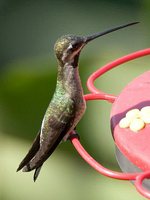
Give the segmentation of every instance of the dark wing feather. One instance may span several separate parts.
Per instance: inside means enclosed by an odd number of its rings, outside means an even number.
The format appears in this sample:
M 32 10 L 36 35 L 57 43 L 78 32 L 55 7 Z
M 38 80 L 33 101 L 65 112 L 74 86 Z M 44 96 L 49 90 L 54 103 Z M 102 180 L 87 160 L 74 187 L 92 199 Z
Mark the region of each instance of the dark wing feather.
M 19 165 L 19 168 L 18 166 L 17 171 L 21 170 L 26 164 L 27 166 L 27 162 L 28 164 L 29 162 L 35 155 L 39 149 L 40 147 L 40 133 L 39 131 L 35 139 L 34 140 L 32 145 L 29 151 L 25 157 L 21 162 Z
M 40 137 L 40 147 L 38 151 L 35 155 L 32 160 L 29 161 L 23 169 L 23 171 L 31 171 L 31 170 L 39 168 L 47 159 L 53 152 L 65 135 L 68 131 L 70 131 L 72 126 L 74 122 L 75 114 L 75 105 L 73 100 L 69 98 L 63 98 L 61 102 L 62 102 L 63 112 L 57 112 L 57 104 L 56 104 L 55 108 L 53 104 L 53 110 L 49 110 L 47 111 L 53 114 L 50 114 L 48 118 L 46 118 L 44 122 L 46 124 L 45 125 L 42 130 L 42 133 Z M 65 100 L 65 104 L 64 102 Z

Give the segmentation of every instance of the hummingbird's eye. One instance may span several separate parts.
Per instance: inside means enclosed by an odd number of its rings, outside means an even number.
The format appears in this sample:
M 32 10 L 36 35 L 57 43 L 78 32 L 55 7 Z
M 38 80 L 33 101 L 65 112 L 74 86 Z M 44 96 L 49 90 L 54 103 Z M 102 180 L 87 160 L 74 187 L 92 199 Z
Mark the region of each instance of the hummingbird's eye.
M 76 43 L 70 43 L 67 49 L 70 53 L 71 52 L 77 50 L 80 46 L 80 44 Z
M 72 44 L 72 48 L 74 49 L 78 49 L 80 46 L 81 45 L 77 43 L 73 43 L 75 44 Z

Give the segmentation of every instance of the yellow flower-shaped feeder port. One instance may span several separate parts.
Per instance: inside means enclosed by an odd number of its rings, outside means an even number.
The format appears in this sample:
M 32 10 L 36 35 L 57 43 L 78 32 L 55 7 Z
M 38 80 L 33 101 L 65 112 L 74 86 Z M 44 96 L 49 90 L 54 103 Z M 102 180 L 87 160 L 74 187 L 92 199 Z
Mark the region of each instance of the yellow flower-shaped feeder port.
M 142 129 L 147 125 L 145 124 L 150 124 L 150 106 L 145 106 L 147 107 L 143 107 L 141 110 L 137 109 L 132 109 L 126 113 L 126 116 L 120 120 L 119 124 L 120 128 L 128 128 L 134 132 L 137 132 Z

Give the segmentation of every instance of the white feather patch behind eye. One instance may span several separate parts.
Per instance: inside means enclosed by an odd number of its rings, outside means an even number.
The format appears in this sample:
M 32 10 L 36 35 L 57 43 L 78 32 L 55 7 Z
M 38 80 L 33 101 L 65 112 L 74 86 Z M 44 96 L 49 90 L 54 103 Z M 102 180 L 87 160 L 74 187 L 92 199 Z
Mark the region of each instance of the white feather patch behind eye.
M 71 43 L 70 43 L 68 47 L 68 49 L 72 49 L 73 47 Z

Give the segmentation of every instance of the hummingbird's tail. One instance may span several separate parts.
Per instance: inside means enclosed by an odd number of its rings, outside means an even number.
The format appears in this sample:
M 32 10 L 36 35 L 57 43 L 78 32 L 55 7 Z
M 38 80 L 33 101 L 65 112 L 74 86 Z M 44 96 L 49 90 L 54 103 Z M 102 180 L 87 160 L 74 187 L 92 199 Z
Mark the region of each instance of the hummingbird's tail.
M 40 167 L 36 168 L 34 174 L 33 178 L 34 182 L 35 182 L 40 172 L 42 165 Z
M 41 169 L 43 164 L 40 164 L 42 165 L 36 168 L 35 169 L 35 170 L 33 178 L 34 182 L 36 181 Z M 23 172 L 27 172 L 31 171 L 31 170 L 28 165 L 27 163 L 26 167 L 25 165 L 22 170 Z
M 39 148 L 38 150 L 32 159 L 27 162 L 29 163 L 27 163 L 22 167 L 22 171 L 24 172 L 28 172 L 33 170 L 35 169 L 34 177 L 33 178 L 35 182 L 38 176 L 42 166 L 45 161 L 53 152 L 56 148 L 62 139 L 64 135 L 63 133 L 58 139 L 57 137 L 57 139 L 48 150 L 47 144 L 50 145 L 46 142 L 42 147 L 44 148 Z
M 17 167 L 17 172 L 21 170 L 24 166 L 26 166 L 35 155 L 38 151 L 40 147 L 40 132 L 38 132 L 38 134 L 35 139 L 29 151 L 25 157 L 24 158 L 19 165 L 18 169 Z

